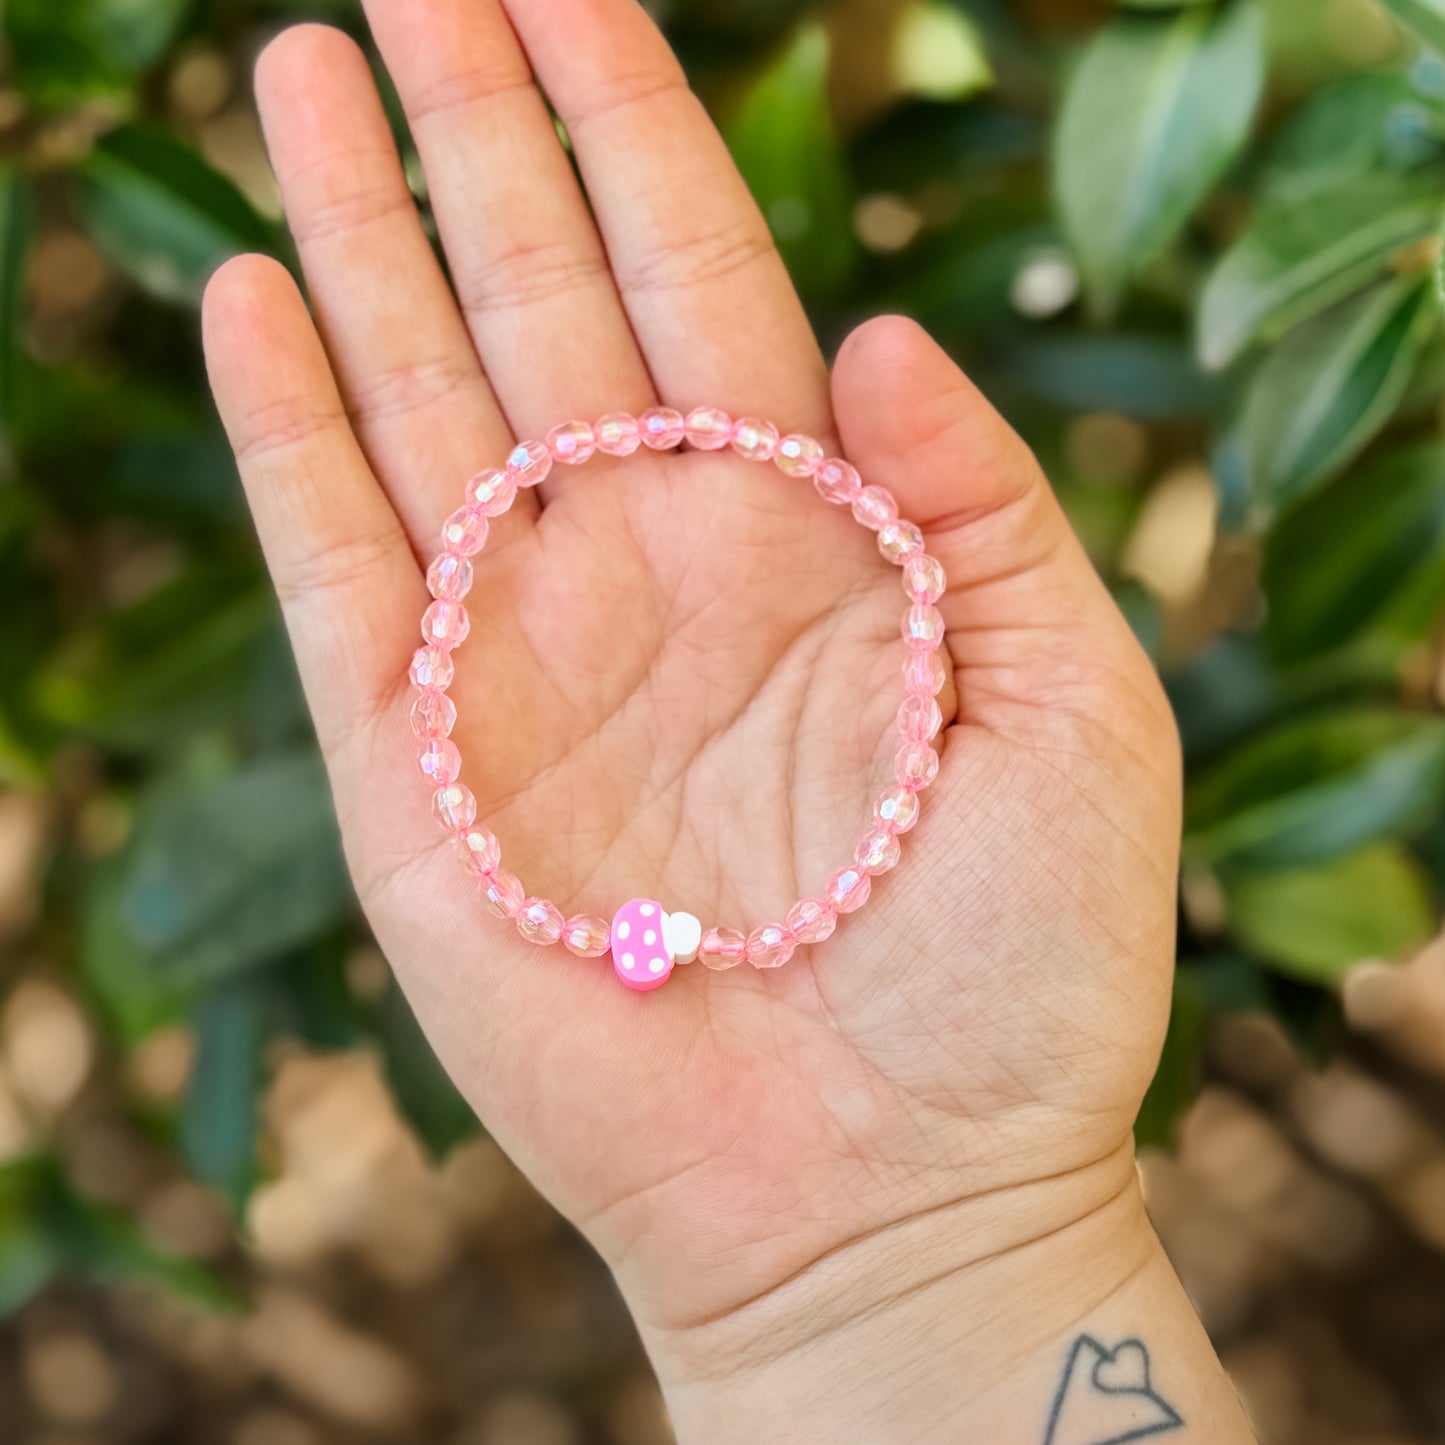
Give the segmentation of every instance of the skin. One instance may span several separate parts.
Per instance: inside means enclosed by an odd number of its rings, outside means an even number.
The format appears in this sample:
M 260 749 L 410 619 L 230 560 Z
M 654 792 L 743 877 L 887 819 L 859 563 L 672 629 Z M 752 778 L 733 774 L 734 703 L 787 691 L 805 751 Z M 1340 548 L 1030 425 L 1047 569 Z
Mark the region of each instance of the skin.
M 311 302 L 275 261 L 241 256 L 216 273 L 204 305 L 208 364 L 300 663 L 362 904 L 439 1056 L 495 1137 L 614 1267 L 685 1438 L 824 1440 L 960 1440 L 954 1396 L 966 1392 L 982 1441 L 1040 1440 L 1064 1345 L 1086 1321 L 1121 1338 L 1142 1328 L 1134 1300 L 1176 1351 L 1175 1401 L 1223 1442 L 1251 1438 L 1143 1217 L 1129 1132 L 1166 1027 L 1172 967 L 1181 770 L 1174 727 L 1154 673 L 1082 552 L 1027 447 L 913 322 L 881 317 L 851 335 L 829 374 L 762 219 L 663 39 L 633 0 L 367 0 L 370 25 L 414 128 L 450 273 L 449 286 L 418 221 L 365 60 L 349 39 L 318 25 L 288 29 L 260 57 L 256 92 Z M 428 811 L 406 716 L 426 563 L 469 475 L 558 421 L 705 401 L 813 434 L 894 493 L 950 576 L 942 767 L 898 868 L 832 939 L 773 971 L 687 969 L 647 996 L 622 989 L 608 964 L 535 948 L 485 912 Z M 726 454 L 644 454 L 557 472 L 498 523 L 479 562 L 455 687 L 464 778 L 529 891 L 602 914 L 638 894 L 740 928 L 776 918 L 847 860 L 892 769 L 904 595 L 869 534 L 802 483 Z M 537 85 L 566 123 L 587 198 L 560 144 Z

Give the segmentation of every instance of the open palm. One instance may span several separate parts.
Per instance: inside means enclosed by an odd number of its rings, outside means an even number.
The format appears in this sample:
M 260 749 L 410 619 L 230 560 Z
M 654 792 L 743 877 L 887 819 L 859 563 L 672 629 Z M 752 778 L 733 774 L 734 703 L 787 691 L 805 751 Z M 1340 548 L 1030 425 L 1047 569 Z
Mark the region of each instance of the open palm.
M 251 256 L 225 266 L 206 296 L 209 364 L 300 661 L 363 904 L 439 1055 L 499 1141 L 612 1262 L 646 1330 L 677 1335 L 714 1328 L 869 1239 L 968 1202 L 1001 1201 L 982 1243 L 1001 1249 L 1115 1197 L 1130 1177 L 1129 1128 L 1158 1050 L 1169 990 L 1178 819 L 1176 742 L 1154 675 L 1091 569 L 1025 447 L 915 325 L 885 318 L 854 333 L 829 376 L 763 222 L 663 41 L 634 0 L 367 0 L 373 30 L 411 119 L 452 276 L 449 287 L 423 234 L 364 57 L 336 31 L 291 29 L 262 57 L 257 92 L 318 324 L 279 265 Z M 709 403 L 815 434 L 897 495 L 950 575 L 943 767 L 897 869 L 831 939 L 776 971 L 687 969 L 653 995 L 621 989 L 608 964 L 535 949 L 487 913 L 431 819 L 412 755 L 405 673 L 426 599 L 421 573 L 467 476 L 558 421 L 663 403 Z M 521 496 L 480 557 L 455 687 L 465 779 L 528 891 L 604 915 L 635 894 L 738 928 L 775 919 L 846 861 L 892 768 L 904 594 L 867 534 L 803 483 L 721 452 L 598 458 Z M 588 192 L 585 200 L 538 85 L 563 119 Z

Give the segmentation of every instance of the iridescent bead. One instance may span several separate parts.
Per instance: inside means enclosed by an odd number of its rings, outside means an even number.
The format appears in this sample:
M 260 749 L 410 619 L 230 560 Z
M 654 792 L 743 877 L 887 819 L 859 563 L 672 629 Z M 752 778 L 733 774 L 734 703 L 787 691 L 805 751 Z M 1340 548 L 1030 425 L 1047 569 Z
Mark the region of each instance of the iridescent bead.
M 939 770 L 939 755 L 929 743 L 915 742 L 906 744 L 897 754 L 895 760 L 895 778 L 900 785 L 915 791 L 925 788 L 933 782 Z
M 799 945 L 822 943 L 834 933 L 837 922 L 837 915 L 831 906 L 822 899 L 808 898 L 796 902 L 786 915 L 785 924 Z
M 515 447 L 507 459 L 506 470 L 518 487 L 533 487 L 546 479 L 552 469 L 553 459 L 550 450 L 544 441 L 523 441 Z
M 475 820 L 477 809 L 477 801 L 470 789 L 456 781 L 437 788 L 433 795 L 432 805 L 434 817 L 440 826 L 453 834 L 469 827 Z
M 755 928 L 748 936 L 745 947 L 747 960 L 756 968 L 768 969 L 782 966 L 791 958 L 795 950 L 795 941 L 787 927 L 779 924 L 767 924 Z
M 610 945 L 609 926 L 606 920 L 594 915 L 579 914 L 566 919 L 563 928 L 562 941 L 569 951 L 580 957 L 600 957 L 608 951 Z
M 879 796 L 874 805 L 873 815 L 880 827 L 896 834 L 906 833 L 916 825 L 920 811 L 920 802 L 916 792 L 900 785 L 887 790 Z
M 921 529 L 911 521 L 900 519 L 885 524 L 878 531 L 877 542 L 881 555 L 888 561 L 896 565 L 901 565 L 912 557 L 922 554 L 924 541 Z
M 579 465 L 589 460 L 596 450 L 596 441 L 592 426 L 585 421 L 571 420 L 552 428 L 547 434 L 546 445 L 554 461 L 566 465 Z
M 851 913 L 864 905 L 871 891 L 871 880 L 868 873 L 854 863 L 838 870 L 829 879 L 824 892 L 825 901 L 840 914 Z
M 743 961 L 746 955 L 746 937 L 739 931 L 727 928 L 711 928 L 704 933 L 699 946 L 698 960 L 710 969 L 723 970 L 735 967 Z
M 813 476 L 824 459 L 824 450 L 817 440 L 806 435 L 794 434 L 785 437 L 778 443 L 774 460 L 776 466 L 787 475 L 796 478 L 807 478 Z
M 652 407 L 644 411 L 638 418 L 643 443 L 652 450 L 666 450 L 678 447 L 685 435 L 685 422 L 681 413 L 674 409 L 665 407 Z
M 864 486 L 852 501 L 853 517 L 862 525 L 875 531 L 898 519 L 898 506 L 895 498 L 887 489 L 877 486 Z
M 474 572 L 472 562 L 465 557 L 443 552 L 434 559 L 427 572 L 427 584 L 432 597 L 445 600 L 460 601 L 467 595 L 473 584 Z
M 851 464 L 841 458 L 829 458 L 820 463 L 813 476 L 814 486 L 823 499 L 837 505 L 850 504 L 858 497 L 862 489 L 859 473 Z
M 413 731 L 418 738 L 427 739 L 450 736 L 457 719 L 457 707 L 444 692 L 428 689 L 415 699 L 410 710 L 410 720 Z
M 641 444 L 641 434 L 638 420 L 632 414 L 624 412 L 613 412 L 599 419 L 594 428 L 597 449 L 608 455 L 623 457 L 633 454 Z
M 490 524 L 486 516 L 470 507 L 463 507 L 449 516 L 442 528 L 442 544 L 445 551 L 461 557 L 470 557 L 480 551 L 487 539 Z
M 937 608 L 929 604 L 914 604 L 905 613 L 902 626 L 902 636 L 911 648 L 924 651 L 937 649 L 941 643 L 945 630 L 943 617 Z
M 462 825 L 464 831 L 460 831 L 456 840 L 457 855 L 468 869 L 480 876 L 492 874 L 499 866 L 501 853 L 500 846 L 494 834 L 484 827 L 474 826 L 470 823 Z
M 424 741 L 418 753 L 418 764 L 422 773 L 439 787 L 455 782 L 459 774 L 461 765 L 459 750 L 449 739 L 439 738 Z
M 925 552 L 907 558 L 903 564 L 902 583 L 906 594 L 915 602 L 934 605 L 943 595 L 947 586 L 944 570 L 940 562 Z
M 526 940 L 541 945 L 553 945 L 561 939 L 564 923 L 563 916 L 555 904 L 545 898 L 533 897 L 525 900 L 515 915 L 517 929 Z
M 450 648 L 460 644 L 470 632 L 470 620 L 465 607 L 460 602 L 437 600 L 432 602 L 425 612 L 422 623 L 422 635 L 427 642 L 435 646 Z
M 935 696 L 941 691 L 946 679 L 946 666 L 938 650 L 909 651 L 902 668 L 906 688 L 910 695 Z
M 454 662 L 450 650 L 428 645 L 417 649 L 413 656 L 409 670 L 410 680 L 416 687 L 442 689 L 448 687 L 454 678 Z
M 779 441 L 779 433 L 772 423 L 763 419 L 747 417 L 736 420 L 732 425 L 730 439 L 734 452 L 745 459 L 759 462 L 772 460 L 776 454 Z
M 494 517 L 502 514 L 511 506 L 516 496 L 517 486 L 516 479 L 504 470 L 489 468 L 477 474 L 468 484 L 469 505 L 472 510 L 486 517 Z
M 888 871 L 895 867 L 900 859 L 901 849 L 898 839 L 891 831 L 879 828 L 871 831 L 861 839 L 855 851 L 854 861 L 871 875 L 877 875 Z
M 897 731 L 905 741 L 929 742 L 936 735 L 942 726 L 942 717 L 939 705 L 933 697 L 914 694 L 905 699 L 897 713 Z
M 512 873 L 498 867 L 491 870 L 483 879 L 482 897 L 485 904 L 494 915 L 503 918 L 514 918 L 524 902 L 524 889 L 519 879 Z
M 717 407 L 700 406 L 689 412 L 685 419 L 685 438 L 690 445 L 698 450 L 713 451 L 726 447 L 731 437 L 732 420 L 726 412 Z

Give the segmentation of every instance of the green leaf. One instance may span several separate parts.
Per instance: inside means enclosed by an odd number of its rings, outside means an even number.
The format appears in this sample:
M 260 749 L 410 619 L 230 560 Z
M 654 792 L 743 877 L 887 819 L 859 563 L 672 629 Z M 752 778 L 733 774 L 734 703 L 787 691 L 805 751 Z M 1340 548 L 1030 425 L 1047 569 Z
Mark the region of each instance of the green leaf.
M 1350 470 L 1282 515 L 1267 535 L 1262 583 L 1269 602 L 1267 633 L 1274 657 L 1289 664 L 1336 648 L 1365 631 L 1378 633 L 1405 647 L 1427 635 L 1445 602 L 1445 445 L 1426 442 L 1395 451 L 1366 466 Z
M 458 1092 L 438 1061 L 400 988 L 393 979 L 376 1010 L 376 1028 L 383 1051 L 386 1072 L 401 1108 L 434 1158 L 444 1158 L 456 1145 L 478 1129 L 475 1113 Z
M 1337 188 L 1349 180 L 1376 175 L 1383 170 L 1404 173 L 1437 155 L 1442 123 L 1437 101 L 1422 95 L 1398 72 L 1346 75 L 1314 94 L 1280 126 L 1272 139 L 1257 189 L 1262 205 L 1290 205 L 1323 188 Z
M 1103 319 L 1114 315 L 1128 280 L 1176 237 L 1207 192 L 1231 164 L 1246 139 L 1264 77 L 1263 16 L 1255 0 L 1235 0 L 1218 10 L 1196 6 L 1169 15 L 1121 15 L 1106 25 L 1087 48 L 1066 90 L 1055 145 L 1055 189 L 1064 227 L 1075 248 L 1092 308 Z
M 127 936 L 160 978 L 184 982 L 218 978 L 253 967 L 336 926 L 352 909 L 352 896 L 339 846 L 329 790 L 320 762 L 310 751 L 269 757 L 217 781 L 184 792 L 166 788 L 148 798 L 140 809 L 125 862 L 122 901 Z
M 1445 53 L 1445 0 L 1384 0 L 1385 6 L 1418 37 L 1425 45 L 1438 52 Z
M 255 1146 L 263 1072 L 263 1050 L 269 1032 L 270 978 L 246 976 L 222 981 L 205 994 L 195 1018 L 197 1050 L 182 1113 L 181 1138 L 185 1160 L 197 1179 L 225 1197 L 239 1218 L 255 1181 Z
M 1380 284 L 1336 306 L 1292 331 L 1268 356 L 1252 381 L 1243 417 L 1252 489 L 1259 500 L 1277 507 L 1296 498 L 1352 459 L 1388 421 L 1410 381 L 1418 360 L 1439 320 L 1430 276 L 1418 272 Z
M 1175 1142 L 1179 1121 L 1198 1092 L 1201 1075 L 1201 1058 L 1208 1013 L 1187 975 L 1181 972 L 1176 975 L 1170 1019 L 1159 1063 L 1134 1125 L 1135 1142 L 1140 1147 L 1168 1148 Z
M 1187 794 L 1185 852 L 1190 861 L 1269 867 L 1302 865 L 1336 857 L 1381 837 L 1404 835 L 1423 825 L 1445 801 L 1445 718 L 1373 709 L 1359 709 L 1296 720 L 1250 741 L 1198 779 Z
M 235 185 L 193 152 L 160 132 L 130 125 L 107 134 L 79 167 L 81 213 L 95 243 L 122 271 L 155 296 L 171 302 L 196 303 L 209 276 L 225 259 L 244 250 L 273 250 L 276 238 L 270 226 L 255 212 Z
M 1437 931 L 1438 915 L 1428 877 L 1420 863 L 1398 844 L 1385 842 L 1314 867 L 1226 873 L 1223 878 L 1232 930 L 1252 951 L 1286 973 L 1314 983 L 1335 983 L 1351 965 L 1368 958 L 1395 959 L 1424 944 Z
M 94 629 L 76 630 L 33 682 L 39 709 L 69 730 L 122 747 L 155 747 L 207 722 L 233 721 L 248 682 L 248 661 L 276 623 L 274 595 L 248 562 L 240 567 L 211 561 L 192 567 L 133 606 L 104 617 Z
M 32 198 L 28 179 L 12 166 L 0 165 L 0 481 L 12 477 L 16 467 L 17 439 L 14 431 L 18 412 L 19 373 L 25 361 L 24 334 L 27 317 L 25 282 L 32 230 Z
M 800 29 L 790 45 L 756 81 L 723 131 L 731 152 L 768 222 L 793 279 L 805 296 L 830 296 L 844 288 L 858 260 L 852 224 L 852 190 L 834 131 L 827 100 L 829 45 L 822 25 L 808 24 Z
M 1198 320 L 1198 351 L 1203 365 L 1214 370 L 1229 364 L 1255 339 L 1271 340 L 1387 272 L 1396 253 L 1435 234 L 1445 210 L 1437 185 L 1384 172 L 1373 176 L 1352 177 L 1337 186 L 1315 192 L 1292 205 L 1265 208 L 1218 263 L 1201 297 Z
M 0 1165 L 0 1319 L 16 1311 L 48 1283 L 59 1265 L 58 1253 L 46 1230 L 44 1195 L 48 1166 L 36 1158 L 19 1158 Z

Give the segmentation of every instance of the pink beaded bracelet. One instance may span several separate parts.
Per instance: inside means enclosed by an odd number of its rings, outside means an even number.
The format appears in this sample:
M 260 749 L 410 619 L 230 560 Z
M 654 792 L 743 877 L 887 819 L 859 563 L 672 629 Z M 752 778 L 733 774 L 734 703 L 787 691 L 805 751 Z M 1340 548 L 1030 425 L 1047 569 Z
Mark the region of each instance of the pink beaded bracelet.
M 503 468 L 483 470 L 468 482 L 466 503 L 443 525 L 442 549 L 426 573 L 432 600 L 422 620 L 423 645 L 413 656 L 409 677 L 419 691 L 410 713 L 422 772 L 433 787 L 433 815 L 454 836 L 459 857 L 481 884 L 485 904 L 500 918 L 513 919 L 523 937 L 542 946 L 562 942 L 574 955 L 592 958 L 611 952 L 616 975 L 631 989 L 647 992 L 666 982 L 675 965 L 698 960 L 719 971 L 746 961 L 761 969 L 782 966 L 800 944 L 820 944 L 834 932 L 839 915 L 854 912 L 868 900 L 872 877 L 891 870 L 900 859 L 899 837 L 917 823 L 920 792 L 936 778 L 940 758 L 931 743 L 943 724 L 937 697 L 947 674 L 940 654 L 945 622 L 935 605 L 946 589 L 942 566 L 924 551 L 924 538 L 918 526 L 899 517 L 896 499 L 883 487 L 862 485 L 857 470 L 845 460 L 826 457 L 818 440 L 802 435 L 781 436 L 771 422 L 753 418 L 734 420 L 716 407 L 699 407 L 686 414 L 656 406 L 637 416 L 613 412 L 594 424 L 571 420 L 553 429 L 544 441 L 516 445 Z M 476 822 L 477 799 L 459 780 L 462 757 L 450 738 L 458 713 L 446 691 L 454 675 L 453 649 L 464 641 L 471 625 L 463 600 L 473 584 L 473 558 L 486 543 L 491 519 L 506 512 L 520 488 L 538 485 L 556 464 L 580 466 L 597 452 L 628 457 L 642 445 L 661 452 L 685 443 L 710 452 L 728 445 L 746 461 L 772 462 L 789 478 L 810 479 L 826 502 L 850 506 L 856 521 L 875 532 L 883 558 L 900 567 L 908 605 L 901 630 L 909 650 L 902 666 L 907 691 L 896 721 L 903 745 L 895 758 L 894 783 L 875 801 L 872 823 L 849 862 L 830 876 L 821 895 L 795 902 L 782 923 L 764 924 L 747 933 L 719 926 L 705 931 L 691 914 L 665 911 L 654 899 L 634 899 L 617 910 L 610 923 L 592 913 L 565 917 L 549 899 L 527 896 L 519 878 L 502 868 L 498 838 Z

